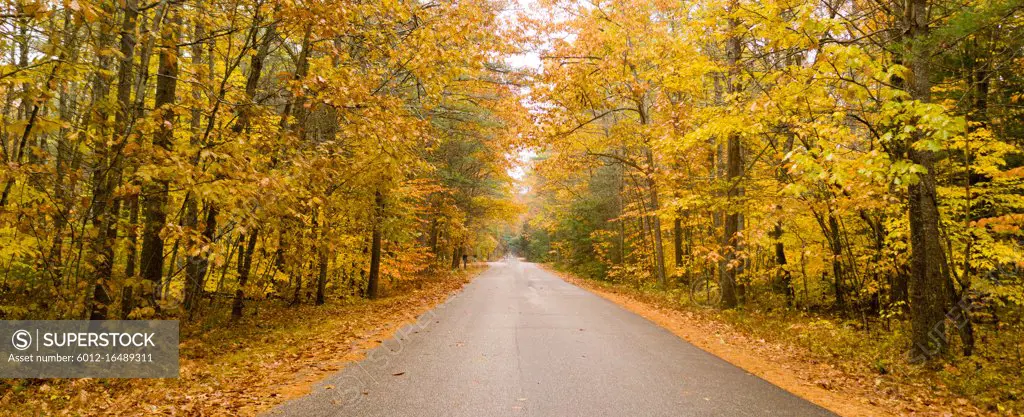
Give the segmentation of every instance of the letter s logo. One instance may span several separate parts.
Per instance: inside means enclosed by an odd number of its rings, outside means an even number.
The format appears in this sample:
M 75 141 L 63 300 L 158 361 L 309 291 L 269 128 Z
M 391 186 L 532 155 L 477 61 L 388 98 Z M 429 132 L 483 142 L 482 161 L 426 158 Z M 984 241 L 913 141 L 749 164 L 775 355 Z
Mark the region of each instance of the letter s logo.
M 12 338 L 12 345 L 17 349 L 22 351 L 28 349 L 31 345 L 32 339 L 31 335 L 27 330 L 21 329 L 13 333 Z

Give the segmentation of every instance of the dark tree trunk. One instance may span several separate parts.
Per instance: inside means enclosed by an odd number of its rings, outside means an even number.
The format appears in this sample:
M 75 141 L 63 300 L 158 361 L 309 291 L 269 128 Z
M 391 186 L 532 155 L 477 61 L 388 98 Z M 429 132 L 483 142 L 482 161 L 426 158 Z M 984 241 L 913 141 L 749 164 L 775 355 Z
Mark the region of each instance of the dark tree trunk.
M 235 292 L 231 313 L 232 321 L 237 321 L 242 317 L 244 304 L 244 298 L 245 294 L 244 289 L 248 282 L 251 270 L 252 258 L 257 242 L 259 232 L 257 228 L 251 232 L 248 237 L 248 241 L 244 250 L 240 251 L 238 265 L 238 286 Z
M 673 223 L 673 239 L 674 261 L 675 266 L 677 269 L 683 267 L 683 234 L 682 219 L 677 217 Z
M 890 298 L 891 302 L 896 303 L 902 302 L 905 303 L 909 303 L 909 274 L 905 268 L 897 268 L 891 281 Z
M 742 218 L 737 208 L 732 206 L 740 196 L 739 181 L 742 174 L 742 165 L 740 153 L 740 140 L 737 134 L 730 134 L 727 143 L 727 199 L 731 202 L 725 217 L 723 246 L 725 247 L 725 257 L 724 268 L 721 272 L 722 307 L 727 308 L 737 307 L 739 296 L 737 286 L 737 276 L 740 267 L 738 253 L 741 249 L 740 235 Z
M 438 221 L 435 217 L 431 222 L 431 228 L 429 244 L 431 248 L 431 252 L 436 256 L 439 256 L 438 249 L 438 243 L 440 230 Z
M 164 264 L 163 252 L 164 248 L 164 241 L 160 234 L 167 221 L 167 207 L 169 182 L 165 179 L 154 179 L 143 187 L 144 196 L 143 213 L 145 217 L 140 264 L 142 277 L 148 281 L 144 295 L 148 302 L 155 306 L 162 277 Z M 160 55 L 159 60 L 154 107 L 159 114 L 160 123 L 153 140 L 154 147 L 163 152 L 170 153 L 173 142 L 174 125 L 176 120 L 172 107 L 176 97 L 178 70 L 178 35 L 176 30 L 179 25 L 177 7 L 172 5 L 169 13 L 176 27 L 165 31 L 161 42 L 164 49 Z
M 328 275 L 328 257 L 324 250 L 320 254 L 316 296 L 315 305 L 323 305 L 325 302 L 325 291 Z
M 205 253 L 199 253 L 194 255 L 189 250 L 189 254 L 186 258 L 186 290 L 184 308 L 191 314 L 197 306 L 203 295 L 205 288 L 205 278 L 207 274 L 209 263 L 208 259 Z M 197 245 L 201 247 L 213 242 L 217 226 L 216 218 L 217 214 L 217 209 L 211 205 L 207 207 L 207 213 L 202 234 L 202 242 L 193 242 L 193 246 Z M 196 224 L 190 227 L 196 227 Z
M 661 226 L 661 220 L 658 212 L 660 209 L 660 203 L 657 185 L 654 177 L 655 169 L 655 162 L 652 149 L 644 149 L 644 155 L 646 160 L 647 168 L 646 172 L 644 172 L 648 195 L 650 202 L 650 226 L 652 230 L 655 275 L 659 287 L 665 288 L 666 284 L 665 263 L 664 247 Z M 647 125 L 650 121 L 650 117 L 648 113 L 644 98 L 642 96 L 638 101 L 637 106 L 641 124 Z
M 208 212 L 206 227 L 202 232 L 203 240 L 198 242 L 193 241 L 186 244 L 190 249 L 186 258 L 186 280 L 185 309 L 191 314 L 197 306 L 205 287 L 205 278 L 208 267 L 208 260 L 206 252 L 196 253 L 194 248 L 202 247 L 208 242 L 212 242 L 216 224 L 216 208 L 210 203 L 206 203 Z M 189 192 L 185 199 L 182 216 L 182 225 L 188 230 L 197 232 L 199 228 L 199 203 L 198 198 L 194 192 Z M 201 128 L 202 112 L 199 106 L 201 94 L 197 88 L 192 94 L 195 104 L 191 111 L 190 119 L 191 138 L 190 142 L 192 146 L 202 147 Z M 194 21 L 193 44 L 191 50 L 191 63 L 194 68 L 200 68 L 203 62 L 204 42 L 200 41 L 205 37 L 205 29 L 201 18 Z M 201 158 L 198 154 L 193 157 L 192 162 L 196 165 L 201 164 Z M 202 2 L 196 2 L 197 12 L 202 13 L 204 7 Z
M 660 217 L 658 213 L 660 206 L 656 183 L 653 177 L 647 177 L 648 192 L 652 208 L 651 214 L 654 245 L 655 263 L 655 274 L 659 286 L 664 288 L 666 284 L 664 251 Z M 653 163 L 653 158 L 649 157 L 649 163 Z
M 125 145 L 129 139 L 130 133 L 129 125 L 133 123 L 134 108 L 131 96 L 133 79 L 133 63 L 136 45 L 135 31 L 138 17 L 137 0 L 125 0 L 123 10 L 124 14 L 121 27 L 120 40 L 121 61 L 119 65 L 117 95 L 118 105 L 115 117 L 115 142 L 120 146 Z M 128 241 L 126 272 L 126 278 L 131 279 L 135 274 L 135 236 L 134 223 L 137 219 L 137 212 L 131 210 L 135 207 L 129 204 L 129 211 L 130 223 L 127 231 Z M 127 282 L 122 286 L 121 299 L 121 317 L 127 319 L 134 306 L 134 285 Z M 123 159 L 119 153 L 115 156 L 110 175 L 116 177 L 115 181 L 120 183 L 120 178 L 123 167 Z M 118 200 L 113 205 L 111 212 L 118 216 L 120 209 L 120 204 Z
M 302 272 L 295 274 L 295 286 L 292 300 L 288 305 L 293 306 L 300 304 L 301 300 L 301 291 L 303 287 L 303 277 Z
M 90 216 L 95 235 L 91 242 L 90 263 L 92 267 L 91 285 L 93 290 L 89 304 L 89 320 L 106 320 L 108 313 L 108 307 L 111 301 L 107 288 L 107 283 L 110 279 L 113 271 L 114 246 L 109 229 L 115 225 L 116 216 L 110 210 L 114 190 L 110 169 L 114 151 L 107 143 L 97 144 L 95 165 L 92 173 L 93 196 Z M 109 130 L 107 125 L 108 113 L 104 101 L 110 91 L 110 82 L 104 77 L 98 77 L 93 87 L 93 98 L 97 109 L 91 122 L 98 126 L 104 137 Z M 108 23 L 102 23 L 98 42 L 101 47 L 110 47 L 113 42 L 113 27 Z M 99 69 L 109 69 L 113 57 L 102 55 L 97 58 Z M 31 123 L 38 111 L 38 105 L 33 108 L 29 124 L 26 128 L 26 135 L 32 127 Z M 105 10 L 113 16 L 113 7 L 105 4 Z M 19 154 L 24 145 L 24 136 L 19 148 Z M 6 199 L 8 189 L 4 189 L 4 196 L 0 200 Z
M 724 262 L 720 262 L 720 288 L 722 296 L 721 303 L 722 308 L 735 308 L 738 304 L 737 277 L 739 259 L 738 254 L 741 249 L 740 233 L 742 226 L 741 211 L 736 207 L 737 201 L 742 194 L 740 182 L 743 172 L 740 137 L 737 133 L 729 133 L 727 141 L 727 159 L 726 163 L 727 195 L 728 206 L 726 210 L 724 226 L 723 246 L 725 250 Z M 740 73 L 739 62 L 741 51 L 741 41 L 734 33 L 739 24 L 737 18 L 730 18 L 728 24 L 731 34 L 726 41 L 726 55 L 729 72 L 726 88 L 730 95 L 738 93 L 739 88 L 738 79 Z M 737 2 L 733 0 L 727 9 L 734 12 L 738 6 Z
M 777 221 L 773 230 L 771 236 L 775 241 L 774 250 L 775 248 L 775 262 L 780 271 L 779 276 L 778 285 L 786 298 L 787 306 L 792 307 L 795 299 L 795 293 L 792 284 L 792 278 L 791 273 L 788 267 L 784 244 L 781 239 L 784 233 L 782 222 Z
M 452 250 L 452 255 L 451 270 L 457 270 L 459 267 L 461 260 L 460 260 L 462 252 L 461 246 L 457 244 Z
M 842 253 L 843 249 L 841 237 L 841 232 L 836 215 L 829 213 L 828 226 L 824 232 L 829 233 L 828 239 L 831 251 L 834 280 L 834 294 L 837 308 L 841 309 L 845 308 L 845 273 L 842 261 Z
M 266 29 L 259 47 L 251 58 L 249 72 L 247 76 L 245 89 L 246 97 L 250 102 L 249 105 L 243 106 L 238 113 L 238 120 L 232 127 L 233 133 L 240 133 L 244 131 L 248 128 L 252 111 L 249 107 L 254 99 L 259 85 L 266 57 L 268 56 L 271 44 L 276 36 L 276 27 L 272 24 Z M 254 37 L 259 32 L 255 28 L 261 21 L 258 19 L 253 21 L 254 28 L 252 32 Z M 255 45 L 255 37 L 253 42 Z
M 371 299 L 379 298 L 378 287 L 380 271 L 381 249 L 382 226 L 385 200 L 382 191 L 375 191 L 375 213 L 373 221 L 371 241 L 371 256 L 367 288 L 367 297 Z
M 974 238 L 973 234 L 969 234 L 967 243 L 965 244 L 962 274 L 957 280 L 960 285 L 959 292 L 951 283 L 949 291 L 953 297 L 952 302 L 953 308 L 950 314 L 954 319 L 963 346 L 962 351 L 965 356 L 972 356 L 975 344 L 974 330 L 971 318 L 968 300 L 970 296 L 973 271 L 972 262 Z M 987 67 L 989 60 L 986 49 L 979 49 L 977 37 L 969 45 L 968 52 L 971 64 L 969 77 L 972 81 L 974 98 L 972 111 L 967 119 L 976 123 L 976 128 L 974 124 L 968 123 L 968 129 L 974 130 L 987 127 L 988 123 L 987 98 L 989 91 L 989 72 Z M 972 188 L 973 160 L 972 145 L 968 136 L 965 146 L 964 154 L 965 178 L 964 177 L 965 207 L 963 219 L 964 226 L 969 229 L 973 218 L 972 207 L 973 193 Z
M 138 274 L 137 268 L 138 248 L 138 229 L 139 213 L 138 196 L 135 195 L 128 198 L 129 224 L 126 231 L 127 235 L 125 276 L 129 279 L 134 279 Z M 122 291 L 122 318 L 127 318 L 130 313 L 135 306 L 134 291 L 134 285 L 125 285 Z
M 939 228 L 939 217 L 934 168 L 935 156 L 932 151 L 915 149 L 911 144 L 921 137 L 916 133 L 908 141 L 906 148 L 910 160 L 927 170 L 918 176 L 919 181 L 908 187 L 911 254 L 909 290 L 914 361 L 929 360 L 946 352 L 948 345 L 945 325 L 947 304 L 950 298 L 947 287 L 949 277 L 943 272 L 944 249 L 941 244 Z M 908 0 L 903 15 L 906 40 L 909 48 L 905 57 L 912 74 L 909 91 L 911 98 L 926 103 L 930 101 L 932 53 L 928 40 L 930 34 L 928 0 Z

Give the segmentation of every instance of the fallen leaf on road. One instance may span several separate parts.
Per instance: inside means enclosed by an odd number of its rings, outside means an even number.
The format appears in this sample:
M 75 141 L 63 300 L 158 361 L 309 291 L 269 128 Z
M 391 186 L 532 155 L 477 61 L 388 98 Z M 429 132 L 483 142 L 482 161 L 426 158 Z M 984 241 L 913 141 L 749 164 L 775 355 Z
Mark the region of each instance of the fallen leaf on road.
M 405 374 L 407 372 L 403 371 L 401 372 L 391 374 L 394 376 L 400 376 Z

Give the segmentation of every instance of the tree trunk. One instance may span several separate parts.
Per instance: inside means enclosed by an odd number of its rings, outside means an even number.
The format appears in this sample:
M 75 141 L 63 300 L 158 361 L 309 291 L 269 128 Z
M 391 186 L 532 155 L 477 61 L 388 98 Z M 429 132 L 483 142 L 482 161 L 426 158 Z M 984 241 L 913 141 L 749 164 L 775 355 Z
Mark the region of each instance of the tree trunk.
M 915 149 L 911 144 L 922 137 L 917 132 L 908 141 L 906 147 L 910 161 L 925 168 L 925 172 L 919 174 L 919 182 L 908 186 L 910 235 L 910 276 L 909 287 L 912 333 L 913 361 L 929 360 L 946 352 L 948 345 L 945 324 L 946 307 L 949 297 L 947 290 L 948 277 L 942 269 L 943 253 L 939 229 L 939 217 L 934 168 L 934 155 L 932 151 Z M 904 11 L 905 36 L 909 46 L 906 59 L 913 76 L 908 88 L 912 99 L 925 103 L 930 102 L 932 49 L 928 43 L 929 31 L 928 0 L 909 0 Z
M 460 261 L 462 250 L 460 244 L 456 244 L 456 246 L 452 248 L 452 255 L 451 270 L 457 270 L 459 267 L 461 260 Z
M 828 226 L 824 232 L 829 233 L 828 240 L 830 245 L 831 253 L 834 283 L 834 294 L 837 308 L 841 309 L 845 308 L 845 273 L 842 262 L 842 253 L 843 249 L 841 237 L 841 233 L 837 218 L 834 213 L 830 213 L 828 219 Z
M 673 226 L 673 239 L 674 261 L 674 266 L 678 269 L 683 267 L 683 234 L 682 219 L 678 217 L 674 219 Z
M 438 243 L 440 230 L 437 217 L 431 220 L 431 229 L 429 241 L 429 245 L 433 254 L 437 257 L 439 256 L 438 249 Z
M 252 258 L 256 245 L 259 232 L 258 229 L 251 231 L 248 237 L 248 241 L 245 249 L 240 251 L 238 265 L 238 286 L 235 292 L 231 315 L 232 321 L 236 321 L 242 318 L 244 302 L 244 290 L 251 272 Z
M 742 193 L 740 183 L 743 173 L 740 138 L 738 133 L 732 132 L 727 137 L 726 152 L 727 205 L 724 224 L 723 247 L 725 248 L 724 261 L 720 263 L 720 288 L 722 296 L 721 303 L 722 308 L 733 308 L 738 305 L 737 282 L 738 262 L 740 262 L 738 255 L 741 249 L 741 240 L 739 235 L 742 225 L 741 211 L 735 205 L 738 198 Z M 739 61 L 741 50 L 740 39 L 734 34 L 739 25 L 737 18 L 729 18 L 728 25 L 730 34 L 726 41 L 726 57 L 729 70 L 729 74 L 726 84 L 726 89 L 730 95 L 738 93 Z M 738 2 L 734 0 L 729 3 L 728 11 L 733 12 L 738 8 Z
M 206 202 L 207 215 L 205 225 L 202 234 L 202 241 L 196 242 L 189 242 L 189 254 L 186 258 L 186 286 L 185 309 L 191 314 L 197 306 L 205 288 L 205 279 L 209 265 L 208 253 L 206 251 L 196 252 L 195 247 L 203 247 L 213 242 L 216 230 L 216 217 L 218 210 L 212 202 Z M 201 147 L 202 137 L 201 128 L 202 112 L 198 104 L 201 98 L 201 93 L 197 89 L 192 92 L 192 96 L 196 104 L 191 110 L 190 121 L 191 137 L 190 141 L 192 146 Z M 198 228 L 199 204 L 198 197 L 194 192 L 190 192 L 186 197 L 183 209 L 183 226 L 194 233 Z M 193 43 L 191 51 L 191 63 L 194 68 L 200 68 L 203 63 L 203 50 L 204 42 L 200 41 L 206 36 L 202 18 L 197 18 L 194 22 Z M 196 3 L 197 12 L 201 14 L 204 9 L 204 4 L 200 1 Z M 192 161 L 198 166 L 201 162 L 201 157 L 197 152 Z
M 775 248 L 775 261 L 777 266 L 780 270 L 778 285 L 785 296 L 788 307 L 792 307 L 794 302 L 795 296 L 794 290 L 792 284 L 792 277 L 787 265 L 787 261 L 784 244 L 781 239 L 784 231 L 782 221 L 777 221 L 773 230 L 771 236 L 775 241 L 774 250 Z
M 138 233 L 139 211 L 138 196 L 135 195 L 128 198 L 129 224 L 126 231 L 127 234 L 125 275 L 127 279 L 132 280 L 138 275 L 137 267 L 138 251 Z M 134 292 L 135 285 L 131 284 L 124 287 L 122 291 L 122 317 L 127 318 L 131 311 L 135 307 Z
M 956 318 L 957 327 L 963 347 L 962 351 L 965 356 L 972 356 L 975 343 L 974 331 L 967 299 L 970 295 L 973 271 L 971 259 L 973 255 L 974 234 L 969 232 L 964 250 L 964 258 L 961 276 L 957 280 L 960 285 L 959 292 L 951 283 L 949 291 L 953 297 L 952 301 L 953 307 L 950 315 Z M 987 68 L 989 56 L 982 57 L 983 51 L 977 47 L 978 38 L 969 44 L 968 52 L 971 64 L 969 77 L 972 81 L 974 98 L 972 111 L 968 116 L 968 120 L 977 123 L 976 128 L 974 124 L 968 123 L 968 129 L 973 130 L 987 127 L 988 123 L 987 98 L 989 91 L 989 72 Z M 965 143 L 964 158 L 965 176 L 964 180 L 965 202 L 963 221 L 966 230 L 970 230 L 973 219 L 972 209 L 973 197 L 972 184 L 973 168 L 973 154 L 969 135 Z
M 740 260 L 737 255 L 740 250 L 740 239 L 741 215 L 733 205 L 739 194 L 739 178 L 742 174 L 742 167 L 740 159 L 740 141 L 738 135 L 730 134 L 727 143 L 727 197 L 729 207 L 725 216 L 723 248 L 725 246 L 725 256 L 724 269 L 721 273 L 722 308 L 732 308 L 738 305 L 737 283 L 737 274 Z
M 371 256 L 367 288 L 367 297 L 371 299 L 378 299 L 378 286 L 380 270 L 381 248 L 382 223 L 383 219 L 385 201 L 382 192 L 378 190 L 375 193 L 375 213 L 372 226 L 371 249 Z
M 91 210 L 91 222 L 94 229 L 94 236 L 91 243 L 90 263 L 92 267 L 91 286 L 93 290 L 89 304 L 89 320 L 106 320 L 108 313 L 108 306 L 111 300 L 106 288 L 113 269 L 114 247 L 109 230 L 115 223 L 115 216 L 109 211 L 114 189 L 112 185 L 110 168 L 113 150 L 106 142 L 108 130 L 107 121 L 109 115 L 104 102 L 110 91 L 110 82 L 104 77 L 98 77 L 92 91 L 96 109 L 92 121 L 102 132 L 100 142 L 96 144 L 95 156 L 96 160 L 93 172 L 93 198 Z M 113 28 L 109 23 L 102 23 L 98 41 L 100 47 L 113 46 Z M 112 57 L 107 55 L 100 55 L 97 59 L 99 69 L 108 69 L 111 65 Z M 33 110 L 30 125 L 26 127 L 26 132 L 32 128 L 31 123 L 38 110 L 38 104 Z M 109 15 L 113 15 L 113 7 L 105 4 L 104 9 Z M 5 189 L 4 198 L 9 190 Z
M 320 254 L 319 265 L 319 271 L 317 283 L 317 288 L 315 305 L 321 305 L 325 304 L 325 291 L 328 275 L 328 257 L 325 251 L 322 250 Z
M 190 250 L 189 254 L 186 258 L 186 290 L 184 306 L 186 311 L 191 314 L 197 306 L 205 289 L 205 279 L 209 265 L 208 259 L 205 253 L 192 254 L 194 250 Z M 217 214 L 217 209 L 212 205 L 207 206 L 207 213 L 204 227 L 201 236 L 201 242 L 191 242 L 192 247 L 197 245 L 201 247 L 213 242 L 217 226 L 216 218 Z M 197 225 L 191 225 L 194 229 Z
M 654 244 L 656 277 L 658 282 L 659 287 L 664 288 L 666 284 L 664 250 L 661 226 L 660 215 L 657 213 L 660 208 L 660 204 L 656 181 L 649 173 L 647 179 L 648 191 L 651 202 L 651 213 Z M 647 154 L 648 165 L 653 169 L 653 157 L 652 152 L 648 149 Z
M 294 274 L 295 280 L 295 286 L 292 300 L 288 305 L 293 306 L 300 304 L 301 300 L 301 292 L 303 285 L 303 275 L 301 271 L 298 273 Z
M 133 76 L 134 55 L 137 42 L 135 35 L 138 14 L 137 5 L 137 0 L 125 0 L 123 10 L 123 18 L 121 28 L 120 48 L 121 58 L 118 73 L 117 102 L 118 106 L 115 118 L 115 143 L 123 147 L 129 139 L 131 126 L 133 122 L 134 108 L 131 97 Z M 130 223 L 127 233 L 129 238 L 126 269 L 126 278 L 130 280 L 135 274 L 135 236 L 134 223 Z M 134 286 L 131 282 L 127 282 L 122 286 L 121 301 L 121 317 L 127 319 L 134 306 Z M 116 182 L 120 183 L 120 177 L 123 170 L 123 159 L 118 151 L 110 175 L 117 177 Z M 115 202 L 111 211 L 117 216 L 120 209 L 120 202 Z M 137 220 L 137 213 L 130 210 L 135 207 L 130 205 L 129 220 Z
M 148 302 L 155 306 L 159 291 L 156 291 L 161 282 L 164 264 L 163 254 L 164 241 L 160 234 L 167 221 L 167 210 L 169 181 L 165 179 L 154 179 L 146 184 L 143 188 L 145 199 L 143 206 L 143 212 L 145 219 L 140 263 L 142 276 L 147 282 L 144 291 L 144 296 Z M 164 153 L 170 153 L 173 143 L 173 135 L 176 118 L 171 107 L 175 101 L 178 75 L 178 40 L 177 29 L 180 27 L 177 6 L 169 5 L 172 24 L 170 27 L 162 27 L 162 46 L 164 50 L 160 53 L 154 106 L 161 122 L 153 139 L 153 146 Z

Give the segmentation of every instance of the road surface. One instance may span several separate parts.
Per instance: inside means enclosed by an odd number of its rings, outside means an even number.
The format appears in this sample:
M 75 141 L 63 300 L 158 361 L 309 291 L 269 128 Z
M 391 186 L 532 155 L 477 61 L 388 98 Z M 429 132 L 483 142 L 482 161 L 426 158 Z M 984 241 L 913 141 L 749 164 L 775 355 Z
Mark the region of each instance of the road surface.
M 368 354 L 367 358 L 318 384 L 311 394 L 286 403 L 266 414 L 273 416 L 433 416 L 459 417 L 522 416 L 540 417 L 587 416 L 828 416 L 832 414 L 685 342 L 668 331 L 608 301 L 564 281 L 533 264 L 513 260 L 496 263 L 448 301 L 428 313 Z

